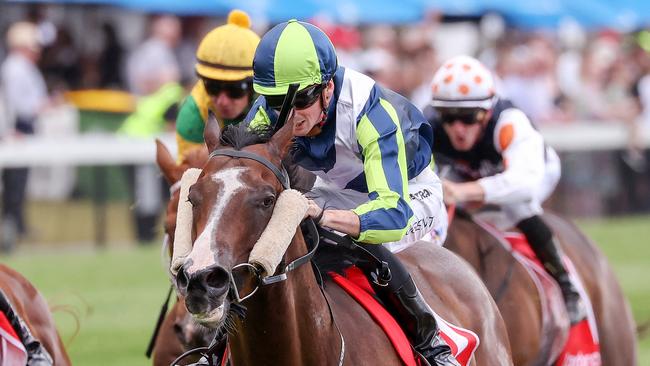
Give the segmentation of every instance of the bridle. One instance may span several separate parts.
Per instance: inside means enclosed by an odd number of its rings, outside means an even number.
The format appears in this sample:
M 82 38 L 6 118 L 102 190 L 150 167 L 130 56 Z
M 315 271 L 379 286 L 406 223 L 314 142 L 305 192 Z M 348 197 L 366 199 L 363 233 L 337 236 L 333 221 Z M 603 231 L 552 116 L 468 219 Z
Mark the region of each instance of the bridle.
M 306 220 L 307 225 L 310 235 L 314 239 L 311 247 L 306 254 L 294 260 L 285 266 L 275 275 L 269 274 L 265 274 L 260 266 L 249 263 L 241 263 L 233 266 L 229 273 L 230 279 L 230 290 L 231 300 L 240 303 L 254 294 L 260 287 L 265 286 L 286 280 L 288 273 L 306 263 L 310 262 L 319 246 L 319 236 L 317 228 L 313 220 Z M 225 149 L 219 149 L 214 151 L 209 155 L 209 159 L 218 156 L 225 156 L 233 158 L 240 158 L 253 160 L 263 165 L 273 173 L 283 187 L 283 189 L 290 189 L 290 184 L 288 174 L 283 165 L 279 168 L 262 156 L 251 152 L 239 150 Z M 240 271 L 253 276 L 253 288 L 243 295 L 239 285 L 240 282 L 238 276 Z
M 231 301 L 235 301 L 237 305 L 254 295 L 260 287 L 284 281 L 288 278 L 288 273 L 306 263 L 310 262 L 319 246 L 320 240 L 320 234 L 315 222 L 309 218 L 306 222 L 309 235 L 312 239 L 312 246 L 305 255 L 299 257 L 288 264 L 275 275 L 265 275 L 260 267 L 256 265 L 248 263 L 243 263 L 233 266 L 229 273 L 230 279 L 230 293 Z M 287 171 L 282 164 L 280 169 L 268 160 L 262 156 L 251 152 L 239 150 L 225 149 L 214 150 L 210 155 L 208 159 L 218 156 L 225 156 L 233 158 L 241 158 L 253 160 L 263 165 L 271 171 L 282 185 L 284 189 L 289 189 L 290 185 Z M 240 269 L 245 269 L 254 275 L 255 285 L 252 291 L 241 297 L 234 272 Z M 341 347 L 338 365 L 342 365 L 345 357 L 345 340 L 335 320 L 329 301 L 322 288 L 320 288 L 328 307 L 333 322 L 339 334 L 341 342 Z M 309 248 L 309 241 L 306 242 Z

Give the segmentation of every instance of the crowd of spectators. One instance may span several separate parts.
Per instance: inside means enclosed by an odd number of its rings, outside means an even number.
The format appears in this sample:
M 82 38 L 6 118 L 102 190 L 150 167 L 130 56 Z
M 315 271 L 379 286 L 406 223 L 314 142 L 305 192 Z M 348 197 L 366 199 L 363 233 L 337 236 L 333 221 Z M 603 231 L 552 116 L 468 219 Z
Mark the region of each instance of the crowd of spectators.
M 526 112 L 539 124 L 580 120 L 595 120 L 629 122 L 641 115 L 644 104 L 650 104 L 650 81 L 642 82 L 644 76 L 650 72 L 650 55 L 644 48 L 640 32 L 619 33 L 611 30 L 586 31 L 576 26 L 566 30 L 525 30 L 509 29 L 487 36 L 477 21 L 468 23 L 475 27 L 477 40 L 464 48 L 466 53 L 475 55 L 494 70 L 500 80 L 500 92 Z M 418 106 L 428 103 L 430 78 L 443 59 L 452 56 L 445 48 L 452 38 L 464 39 L 463 35 L 448 32 L 443 17 L 433 16 L 420 23 L 399 26 L 379 25 L 350 26 L 333 24 L 319 19 L 312 20 L 329 34 L 339 53 L 340 63 L 370 75 L 380 82 L 412 99 Z M 64 24 L 53 24 L 34 11 L 29 14 L 28 20 L 35 22 L 43 32 L 44 43 L 43 54 L 39 65 L 51 91 L 94 88 L 117 88 L 141 94 L 133 84 L 137 74 L 133 59 L 144 58 L 146 52 L 160 57 L 169 58 L 145 31 L 142 35 L 140 45 L 126 45 L 120 41 L 123 30 L 110 23 L 97 24 L 94 33 L 100 35 L 99 45 L 88 51 L 79 46 L 85 34 L 74 33 Z M 167 32 L 168 42 L 175 53 L 175 60 L 164 62 L 179 70 L 165 73 L 176 73 L 186 85 L 194 83 L 193 71 L 194 52 L 202 35 L 222 20 L 203 17 L 162 17 L 160 29 L 151 26 L 151 32 Z M 441 42 L 438 33 L 444 33 L 448 42 Z M 6 55 L 6 50 L 0 50 L 0 55 Z
M 337 49 L 340 64 L 367 74 L 383 85 L 408 97 L 420 108 L 424 108 L 430 101 L 430 81 L 438 66 L 447 58 L 461 52 L 477 57 L 495 72 L 499 94 L 510 99 L 538 125 L 571 123 L 581 121 L 625 124 L 631 132 L 630 146 L 624 156 L 629 167 L 638 172 L 648 171 L 637 131 L 640 126 L 650 127 L 650 32 L 641 30 L 623 33 L 605 29 L 586 31 L 574 23 L 552 30 L 530 30 L 510 29 L 497 17 L 455 20 L 434 13 L 418 23 L 398 26 L 377 24 L 356 26 L 335 24 L 319 18 L 311 20 L 329 35 Z M 193 69 L 195 51 L 202 36 L 225 19 L 205 17 L 178 17 L 170 15 L 139 16 L 140 25 L 127 28 L 107 18 L 92 24 L 81 32 L 67 23 L 49 19 L 42 7 L 36 6 L 26 11 L 23 18 L 14 20 L 31 22 L 40 32 L 41 56 L 37 62 L 50 94 L 56 101 L 65 91 L 88 89 L 115 89 L 128 92 L 139 98 L 149 96 L 167 82 L 179 83 L 188 89 L 196 81 Z M 11 52 L 3 41 L 0 46 L 0 62 L 4 61 Z M 261 35 L 270 24 L 254 24 L 253 28 Z M 3 40 L 10 24 L 0 25 Z M 90 7 L 88 17 L 92 18 L 97 9 Z M 139 29 L 139 37 L 131 34 Z

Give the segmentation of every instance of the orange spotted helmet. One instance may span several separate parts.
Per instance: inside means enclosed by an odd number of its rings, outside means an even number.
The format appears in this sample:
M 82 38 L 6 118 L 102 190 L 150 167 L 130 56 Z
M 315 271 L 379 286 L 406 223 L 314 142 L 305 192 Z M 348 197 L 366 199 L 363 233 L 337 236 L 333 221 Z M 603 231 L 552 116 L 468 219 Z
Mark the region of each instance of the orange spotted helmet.
M 491 109 L 495 102 L 495 84 L 492 74 L 481 62 L 474 58 L 467 56 L 456 56 L 443 64 L 437 71 L 432 80 L 431 86 L 432 90 L 432 106 L 439 108 L 479 108 L 487 110 Z

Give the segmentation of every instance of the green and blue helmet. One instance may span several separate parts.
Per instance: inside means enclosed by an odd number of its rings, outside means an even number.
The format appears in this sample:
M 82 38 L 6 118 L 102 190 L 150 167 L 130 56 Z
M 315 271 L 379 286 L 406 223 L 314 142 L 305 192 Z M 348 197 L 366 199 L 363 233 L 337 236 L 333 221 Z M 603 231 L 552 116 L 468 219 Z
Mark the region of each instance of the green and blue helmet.
M 303 90 L 309 86 L 326 83 L 333 77 L 338 67 L 336 53 L 333 45 L 325 33 L 314 25 L 293 19 L 286 22 L 276 25 L 263 36 L 256 50 L 253 62 L 254 75 L 253 80 L 254 90 L 261 95 L 276 96 L 285 95 L 290 84 L 299 83 L 299 91 Z

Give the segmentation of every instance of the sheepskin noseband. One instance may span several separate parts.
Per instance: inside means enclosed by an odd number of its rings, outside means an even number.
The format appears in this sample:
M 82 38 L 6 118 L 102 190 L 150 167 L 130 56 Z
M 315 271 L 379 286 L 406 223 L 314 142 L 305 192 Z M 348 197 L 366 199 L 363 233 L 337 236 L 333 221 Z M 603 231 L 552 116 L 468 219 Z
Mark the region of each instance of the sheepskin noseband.
M 264 270 L 267 275 L 271 275 L 275 272 L 295 234 L 297 228 L 303 219 L 308 207 L 308 200 L 303 194 L 296 190 L 288 189 L 281 193 L 276 202 L 272 215 L 267 226 L 256 243 L 251 252 L 249 258 L 249 263 L 260 265 Z
M 195 183 L 203 170 L 195 168 L 191 168 L 185 171 L 180 181 L 181 182 L 180 195 L 177 211 L 177 217 L 173 247 L 173 253 L 171 262 L 170 271 L 173 276 L 177 275 L 178 271 L 182 266 L 186 258 L 190 253 L 192 249 L 192 223 L 193 219 L 192 214 L 192 206 L 188 201 L 189 188 Z

